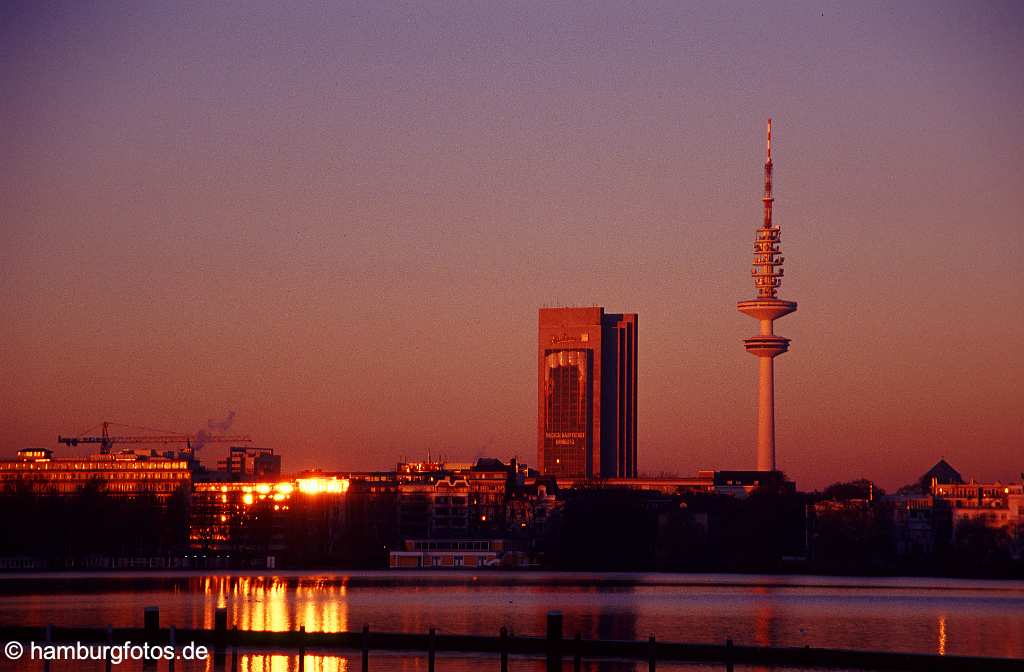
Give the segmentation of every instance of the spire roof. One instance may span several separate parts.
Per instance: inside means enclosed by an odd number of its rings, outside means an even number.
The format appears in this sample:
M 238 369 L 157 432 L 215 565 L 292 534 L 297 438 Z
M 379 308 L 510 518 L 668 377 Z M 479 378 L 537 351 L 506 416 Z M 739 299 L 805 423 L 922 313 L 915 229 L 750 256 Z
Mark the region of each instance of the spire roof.
M 944 459 L 941 459 L 921 477 L 920 481 L 926 489 L 934 477 L 939 484 L 960 484 L 964 483 L 961 474 Z

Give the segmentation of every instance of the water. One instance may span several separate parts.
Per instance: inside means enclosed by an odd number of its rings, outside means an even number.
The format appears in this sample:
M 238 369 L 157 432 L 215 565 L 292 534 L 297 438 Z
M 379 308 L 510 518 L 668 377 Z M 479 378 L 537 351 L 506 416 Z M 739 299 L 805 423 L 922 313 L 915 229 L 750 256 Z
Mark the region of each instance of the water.
M 0 625 L 18 624 L 80 626 L 141 626 L 144 606 L 159 605 L 162 626 L 212 627 L 215 607 L 227 606 L 230 622 L 242 629 L 330 631 L 359 630 L 366 623 L 374 630 L 424 632 L 433 625 L 439 632 L 495 635 L 503 625 L 518 635 L 543 635 L 547 610 L 563 611 L 567 637 L 580 632 L 584 638 L 643 639 L 654 633 L 659 640 L 722 643 L 729 637 L 737 644 L 822 647 L 1024 658 L 1024 582 L 729 575 L 390 572 L 239 574 L 88 574 L 0 575 Z M 244 656 L 241 670 L 296 670 L 294 656 Z M 426 671 L 425 661 L 420 656 L 381 656 L 372 670 Z M 358 670 L 359 661 L 333 655 L 307 659 L 307 670 Z M 479 670 L 481 663 L 477 658 L 451 657 L 438 665 L 439 671 Z M 542 661 L 516 660 L 513 672 L 540 672 Z M 634 670 L 633 664 L 607 663 L 594 670 Z M 680 666 L 658 668 L 693 671 L 718 668 Z M 53 671 L 94 669 L 64 665 Z

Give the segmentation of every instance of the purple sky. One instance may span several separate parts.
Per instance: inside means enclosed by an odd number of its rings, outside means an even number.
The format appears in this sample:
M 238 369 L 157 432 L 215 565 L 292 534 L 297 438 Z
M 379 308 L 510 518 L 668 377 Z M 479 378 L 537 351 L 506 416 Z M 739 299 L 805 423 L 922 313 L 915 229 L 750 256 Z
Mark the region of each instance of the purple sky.
M 748 268 L 760 206 L 764 119 L 774 116 L 776 211 L 788 264 L 781 296 L 801 305 L 776 328 L 794 343 L 777 363 L 778 464 L 806 488 L 864 475 L 898 487 L 944 456 L 968 477 L 1010 480 L 1024 470 L 1024 11 L 1021 3 L 600 3 L 316 4 L 247 1 L 234 3 L 5 3 L 0 10 L 0 151 L 0 310 L 0 454 L 44 444 L 103 420 L 192 432 L 235 409 L 233 428 L 283 452 L 286 468 L 388 468 L 401 456 L 511 456 L 535 463 L 536 319 L 541 305 L 595 305 L 639 313 L 639 463 L 641 472 L 691 474 L 699 469 L 753 466 L 757 363 L 741 346 L 757 326 L 734 307 L 754 294 Z

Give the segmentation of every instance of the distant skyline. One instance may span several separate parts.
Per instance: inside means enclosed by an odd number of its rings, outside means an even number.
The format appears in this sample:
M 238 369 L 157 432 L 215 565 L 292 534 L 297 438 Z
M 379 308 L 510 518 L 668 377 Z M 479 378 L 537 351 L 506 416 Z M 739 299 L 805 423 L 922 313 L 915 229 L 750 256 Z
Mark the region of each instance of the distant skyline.
M 772 116 L 775 206 L 787 263 L 782 295 L 801 302 L 780 331 L 794 343 L 776 367 L 778 465 L 804 489 L 866 475 L 890 490 L 913 480 L 943 456 L 967 478 L 1013 480 L 1024 470 L 1024 114 L 1024 8 L 1018 2 L 640 4 L 286 4 L 256 1 L 216 3 L 5 3 L 0 9 L 0 82 L 3 86 L 0 191 L 0 453 L 7 455 L 107 421 L 193 432 L 236 411 L 231 429 L 282 453 L 285 469 L 386 468 L 400 458 L 444 454 L 454 460 L 536 455 L 536 319 L 539 306 L 622 305 L 644 317 L 638 356 L 638 465 L 642 474 L 754 467 L 757 375 L 741 341 L 754 331 L 735 303 L 754 295 L 749 269 L 754 232 L 760 221 L 764 122 Z

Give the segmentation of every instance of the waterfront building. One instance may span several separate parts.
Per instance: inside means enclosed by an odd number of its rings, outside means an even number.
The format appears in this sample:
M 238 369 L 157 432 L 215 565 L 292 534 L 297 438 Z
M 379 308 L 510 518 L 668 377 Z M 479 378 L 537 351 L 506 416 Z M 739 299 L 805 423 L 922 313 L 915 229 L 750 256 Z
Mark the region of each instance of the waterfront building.
M 959 472 L 943 459 L 922 476 L 915 487 L 883 498 L 883 508 L 889 518 L 898 556 L 931 554 L 938 547 L 957 540 L 958 531 L 965 524 L 981 525 L 990 529 L 1003 531 L 1013 542 L 1014 553 L 1019 556 L 1024 552 L 1024 481 L 1013 483 L 964 481 Z
M 538 465 L 543 474 L 567 478 L 632 478 L 637 476 L 636 412 L 637 374 L 637 314 L 610 314 L 600 307 L 586 308 L 542 308 L 539 312 L 538 348 L 538 420 L 537 441 Z
M 505 550 L 505 541 L 498 539 L 462 539 L 456 540 L 408 539 L 403 542 L 402 550 L 391 551 L 389 555 L 389 567 L 393 569 L 418 569 L 422 568 L 449 569 L 487 567 L 497 566 Z
M 929 494 L 905 493 L 882 497 L 882 512 L 890 520 L 889 528 L 895 554 L 899 557 L 913 556 L 924 557 L 934 553 L 937 541 L 946 541 L 950 535 L 950 519 L 946 510 L 936 506 L 936 499 Z
M 557 495 L 558 491 L 557 481 L 550 477 L 539 476 L 524 479 L 517 485 L 507 503 L 507 521 L 509 536 L 527 540 L 531 545 L 543 536 L 554 513 L 562 504 Z
M 93 486 L 103 493 L 120 497 L 151 496 L 163 503 L 181 488 L 190 488 L 192 476 L 188 459 L 160 455 L 155 451 L 136 451 L 126 450 L 108 453 L 97 453 L 84 457 L 54 457 L 52 450 L 41 448 L 26 448 L 19 451 L 15 460 L 0 460 L 0 489 L 7 492 L 23 489 L 38 495 L 73 495 L 87 486 Z
M 774 397 L 774 358 L 788 350 L 790 340 L 775 334 L 773 328 L 774 321 L 797 310 L 796 302 L 778 299 L 778 289 L 782 282 L 784 261 L 780 249 L 781 230 L 773 221 L 771 134 L 771 118 L 767 127 L 767 156 L 764 168 L 763 224 L 756 232 L 752 271 L 757 297 L 751 300 L 740 301 L 737 305 L 739 311 L 759 321 L 759 333 L 746 339 L 744 343 L 748 352 L 758 357 L 759 369 L 756 468 L 760 471 L 775 471 L 777 467 L 776 459 Z
M 506 504 L 511 484 L 520 467 L 514 459 L 508 466 L 496 459 L 481 459 L 474 464 L 433 463 L 399 464 L 397 470 L 403 480 L 397 485 L 399 530 L 401 538 L 443 538 L 472 537 L 493 538 L 504 534 L 506 527 Z
M 189 539 L 192 549 L 206 553 L 235 554 L 263 559 L 268 556 L 276 557 L 289 551 L 289 537 L 314 527 L 311 515 L 328 517 L 327 525 L 316 529 L 322 537 L 338 527 L 339 512 L 350 484 L 347 479 L 316 473 L 274 482 L 257 481 L 237 482 L 198 482 L 193 485 L 189 522 Z
M 939 505 L 948 509 L 950 513 L 953 538 L 956 538 L 958 528 L 962 522 L 972 522 L 981 524 L 988 528 L 1005 530 L 1012 538 L 1024 535 L 1024 483 L 1007 484 L 999 483 L 980 483 L 974 482 L 941 484 L 934 480 L 929 493 Z

